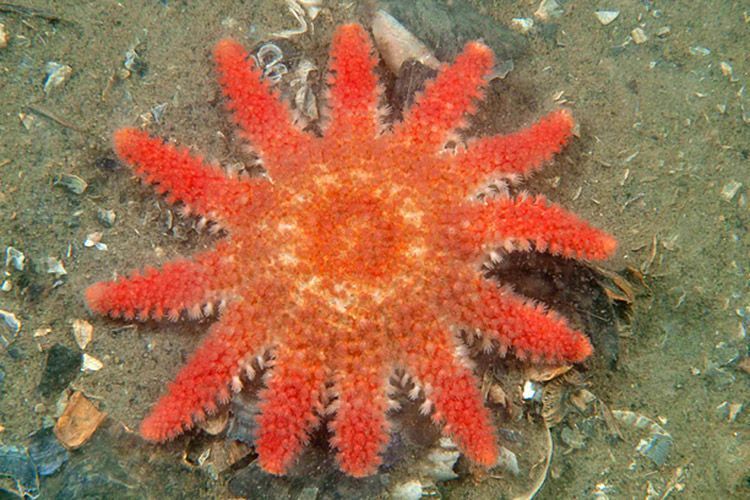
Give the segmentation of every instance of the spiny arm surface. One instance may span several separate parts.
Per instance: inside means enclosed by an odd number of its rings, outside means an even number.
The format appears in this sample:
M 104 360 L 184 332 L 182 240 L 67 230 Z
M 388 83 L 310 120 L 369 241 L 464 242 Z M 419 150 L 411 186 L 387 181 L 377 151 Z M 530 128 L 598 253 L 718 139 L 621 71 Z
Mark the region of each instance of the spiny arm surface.
M 335 336 L 336 344 L 333 348 L 336 354 L 333 367 L 333 392 L 337 399 L 335 406 L 335 415 L 329 426 L 332 432 L 331 445 L 338 449 L 337 460 L 342 471 L 355 477 L 363 477 L 375 473 L 382 460 L 380 454 L 389 441 L 389 428 L 386 416 L 388 405 L 386 385 L 393 361 L 389 358 L 392 354 L 382 328 L 361 321 L 352 331 L 338 331 Z
M 483 138 L 470 142 L 468 148 L 457 155 L 455 161 L 457 177 L 456 181 L 472 187 L 494 174 L 514 174 L 525 176 L 534 171 L 539 169 L 556 154 L 560 152 L 572 134 L 574 123 L 571 113 L 566 110 L 559 110 L 551 113 L 529 127 L 511 134 Z
M 378 82 L 373 70 L 377 62 L 372 53 L 372 46 L 366 33 L 360 25 L 351 24 L 340 27 L 333 38 L 331 49 L 330 73 L 328 79 L 330 90 L 329 102 L 330 110 L 330 122 L 325 131 L 325 136 L 330 142 L 343 141 L 350 143 L 374 138 L 377 132 L 377 118 Z
M 225 258 L 228 247 L 226 242 L 218 244 L 216 249 L 195 256 L 190 260 L 178 260 L 165 264 L 162 269 L 147 268 L 128 277 L 106 282 L 98 282 L 88 288 L 85 293 L 86 301 L 89 308 L 96 313 L 129 319 L 137 318 L 143 320 L 150 318 L 158 320 L 165 316 L 175 321 L 184 310 L 192 317 L 200 317 L 202 307 L 207 303 L 219 298 L 220 293 L 231 286 L 236 277 L 233 267 Z
M 498 288 L 494 283 L 476 277 L 473 284 L 465 289 L 464 293 L 456 296 L 454 313 L 457 323 L 473 328 L 477 328 L 499 344 L 501 354 L 510 348 L 519 359 L 529 359 L 533 362 L 581 362 L 591 355 L 593 349 L 587 337 L 582 333 L 571 328 L 563 317 L 539 304 L 515 294 L 508 288 Z
M 282 177 L 300 168 L 303 163 L 286 160 L 308 153 L 312 138 L 294 125 L 287 105 L 279 99 L 278 93 L 272 91 L 268 82 L 240 44 L 232 40 L 222 40 L 215 46 L 214 55 L 219 77 L 219 82 L 227 99 L 226 107 L 230 111 L 235 122 L 241 129 L 245 137 L 262 158 L 271 176 Z
M 267 190 L 266 183 L 261 180 L 243 180 L 229 177 L 220 166 L 205 163 L 202 158 L 191 155 L 186 148 L 173 146 L 140 130 L 125 128 L 117 131 L 114 136 L 114 149 L 118 156 L 149 184 L 153 184 L 157 193 L 166 195 L 168 203 L 183 202 L 188 209 L 212 218 L 217 217 L 222 223 L 230 224 L 240 216 L 251 211 L 261 203 Z
M 490 467 L 496 463 L 498 454 L 495 432 L 487 409 L 478 388 L 478 381 L 472 372 L 455 353 L 456 345 L 451 333 L 437 325 L 425 312 L 419 311 L 413 317 L 417 319 L 409 331 L 400 337 L 398 346 L 405 366 L 408 372 L 427 388 L 425 396 L 434 406 L 432 418 L 441 427 L 444 434 L 453 438 L 461 450 L 474 462 Z
M 229 306 L 217 323 L 212 326 L 208 335 L 168 387 L 167 393 L 162 397 L 141 424 L 140 433 L 147 440 L 157 442 L 168 440 L 193 427 L 194 423 L 204 420 L 206 415 L 211 415 L 217 411 L 217 403 L 224 404 L 228 402 L 230 394 L 229 385 L 233 377 L 238 376 L 241 364 L 245 358 L 262 352 L 268 338 L 262 324 L 251 309 L 239 302 Z
M 416 148 L 435 153 L 446 141 L 450 133 L 462 125 L 466 114 L 474 112 L 475 108 L 473 102 L 482 96 L 482 90 L 486 84 L 486 79 L 492 70 L 494 58 L 491 50 L 483 44 L 470 41 L 452 64 L 443 68 L 435 79 L 427 84 L 424 92 L 407 112 L 403 121 L 395 126 L 393 132 L 393 140 L 397 143 L 406 143 Z
M 486 245 L 502 246 L 506 244 L 512 249 L 529 250 L 532 242 L 537 251 L 579 259 L 603 260 L 612 256 L 616 248 L 616 242 L 614 238 L 540 195 L 532 196 L 521 195 L 517 197 L 502 197 L 490 200 L 485 204 L 476 202 L 466 203 L 454 209 L 448 209 L 446 217 L 446 226 L 450 228 L 446 237 L 450 240 L 447 245 L 455 244 L 454 248 L 461 254 L 470 254 L 479 250 Z

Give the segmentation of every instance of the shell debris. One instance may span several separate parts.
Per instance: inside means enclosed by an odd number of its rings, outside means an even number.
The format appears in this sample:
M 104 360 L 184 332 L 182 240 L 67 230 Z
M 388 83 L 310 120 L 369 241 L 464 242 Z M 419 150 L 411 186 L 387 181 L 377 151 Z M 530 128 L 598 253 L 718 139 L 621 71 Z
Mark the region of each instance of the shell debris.
M 90 401 L 86 397 L 82 392 L 76 391 L 71 397 L 67 404 L 63 413 L 57 421 L 54 427 L 54 432 L 60 442 L 69 450 L 77 449 L 90 439 L 99 426 L 108 415 L 101 411 Z
M 87 248 L 91 248 L 93 247 L 101 251 L 105 251 L 109 248 L 105 243 L 101 242 L 103 234 L 100 232 L 92 232 L 94 233 L 89 233 L 84 241 L 84 246 Z
M 610 24 L 614 21 L 619 17 L 620 11 L 618 10 L 601 10 L 594 12 L 597 19 L 602 25 L 606 26 Z
M 93 326 L 87 321 L 80 319 L 74 319 L 71 324 L 74 337 L 79 347 L 84 351 L 88 345 L 93 339 Z
M 0 317 L 3 321 L 7 328 L 11 330 L 14 335 L 20 332 L 21 326 L 21 321 L 16 317 L 14 313 L 4 310 L 0 309 Z
M 6 254 L 5 265 L 7 268 L 11 264 L 17 271 L 23 271 L 25 263 L 25 257 L 24 253 L 17 249 L 9 245 L 6 249 Z
M 513 18 L 510 23 L 512 28 L 520 33 L 525 35 L 529 33 L 534 26 L 534 20 L 531 18 Z
M 84 353 L 82 357 L 82 362 L 80 370 L 86 373 L 90 373 L 98 371 L 102 369 L 104 365 L 101 361 L 88 353 Z
M 635 44 L 639 45 L 645 43 L 648 39 L 648 37 L 642 28 L 638 27 L 633 29 L 630 34 Z
M 67 173 L 63 173 L 54 177 L 53 181 L 53 185 L 58 185 L 62 186 L 72 193 L 79 195 L 83 193 L 88 188 L 88 183 L 80 177 L 76 175 Z
M 3 23 L 0 23 L 0 49 L 3 49 L 7 47 L 9 42 L 9 35 Z
M 322 4 L 322 0 L 287 0 L 287 6 L 289 11 L 298 23 L 298 27 L 277 32 L 270 34 L 274 38 L 283 38 L 287 39 L 299 35 L 306 33 L 308 30 L 308 25 L 306 17 L 309 17 L 311 21 L 315 19 L 319 13 Z
M 564 12 L 562 6 L 555 0 L 542 0 L 538 8 L 534 13 L 534 17 L 544 22 L 547 22 L 554 18 L 560 17 Z
M 68 274 L 63 264 L 60 260 L 52 256 L 46 258 L 47 272 L 48 274 L 52 274 L 58 279 L 63 276 Z
M 742 183 L 734 180 L 731 180 L 724 185 L 721 190 L 721 195 L 727 202 L 731 202 L 742 187 L 743 185 Z
M 408 30 L 395 18 L 383 10 L 378 10 L 373 17 L 372 22 L 373 37 L 378 50 L 383 60 L 390 71 L 396 75 L 404 62 L 410 59 L 414 59 L 424 65 L 436 70 L 440 67 L 440 63 L 427 46 Z
M 105 227 L 110 228 L 114 226 L 116 219 L 116 214 L 114 210 L 108 209 L 99 209 L 97 212 L 97 217 L 100 223 Z
M 48 61 L 45 66 L 45 70 L 47 75 L 43 87 L 45 94 L 48 94 L 55 89 L 64 85 L 71 76 L 73 72 L 73 68 L 68 65 L 58 63 L 53 61 Z

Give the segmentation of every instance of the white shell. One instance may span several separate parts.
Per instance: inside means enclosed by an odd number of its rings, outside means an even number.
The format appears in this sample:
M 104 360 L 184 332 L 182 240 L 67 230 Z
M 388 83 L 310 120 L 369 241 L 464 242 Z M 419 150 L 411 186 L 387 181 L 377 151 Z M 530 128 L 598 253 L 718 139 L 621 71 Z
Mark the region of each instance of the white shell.
M 599 11 L 595 11 L 595 15 L 598 21 L 603 25 L 608 25 L 612 22 L 619 17 L 620 11 L 616 10 L 603 10 Z
M 402 64 L 409 59 L 413 59 L 433 69 L 438 69 L 440 64 L 428 47 L 418 39 L 393 17 L 383 10 L 378 10 L 373 17 L 372 26 L 373 38 L 380 54 L 390 71 L 397 73 Z

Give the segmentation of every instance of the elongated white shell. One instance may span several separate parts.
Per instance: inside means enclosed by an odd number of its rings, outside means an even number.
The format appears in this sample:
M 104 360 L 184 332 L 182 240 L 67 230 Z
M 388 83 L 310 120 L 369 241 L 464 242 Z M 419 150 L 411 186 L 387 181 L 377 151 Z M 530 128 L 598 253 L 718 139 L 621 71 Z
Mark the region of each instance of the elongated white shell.
M 372 20 L 372 30 L 375 43 L 380 54 L 387 66 L 393 73 L 397 73 L 402 64 L 407 60 L 413 59 L 433 69 L 438 69 L 440 63 L 427 46 L 418 39 L 393 17 L 383 10 L 378 10 Z

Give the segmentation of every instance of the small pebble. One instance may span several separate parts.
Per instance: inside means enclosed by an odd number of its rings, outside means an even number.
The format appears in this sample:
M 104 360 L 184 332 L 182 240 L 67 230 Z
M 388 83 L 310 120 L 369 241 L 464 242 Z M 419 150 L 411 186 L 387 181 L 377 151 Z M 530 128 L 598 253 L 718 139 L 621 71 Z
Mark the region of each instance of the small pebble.
M 631 31 L 631 36 L 636 44 L 641 44 L 645 43 L 648 39 L 648 37 L 643 30 L 644 29 L 638 28 L 636 28 Z
M 110 228 L 113 227 L 116 219 L 116 215 L 114 211 L 110 209 L 98 209 L 97 215 L 99 222 L 106 227 Z

